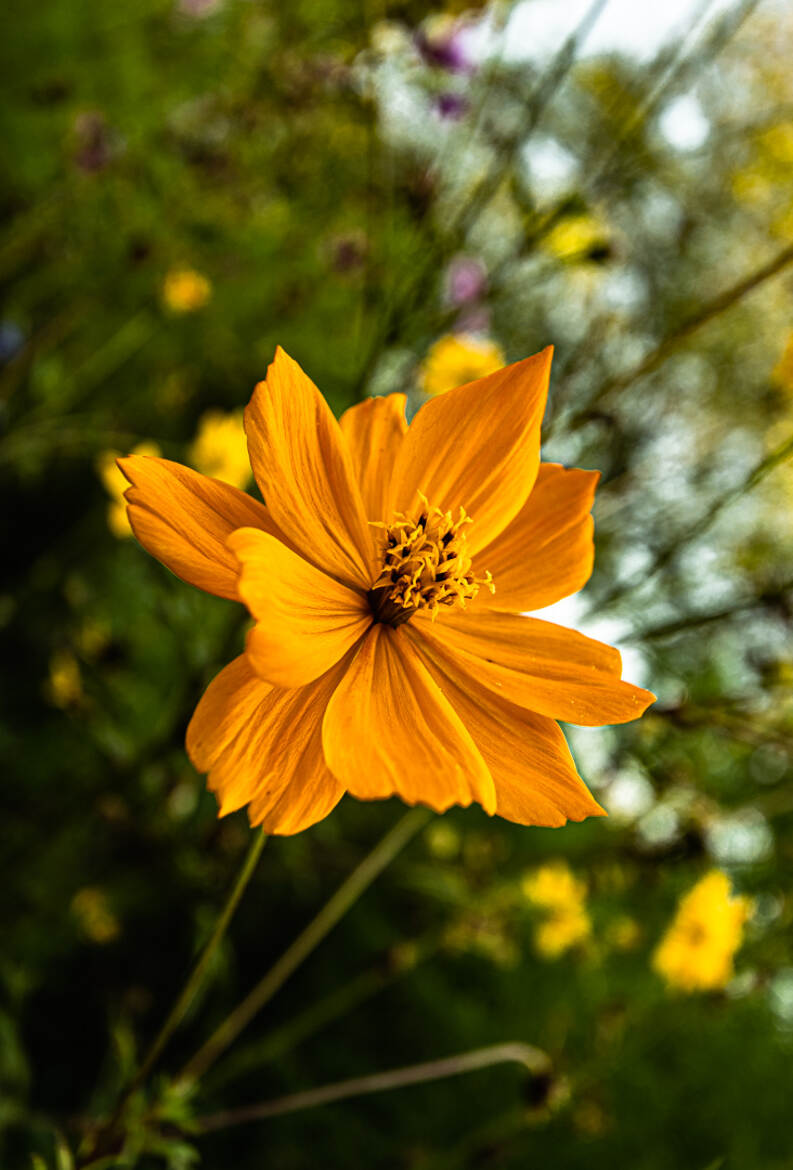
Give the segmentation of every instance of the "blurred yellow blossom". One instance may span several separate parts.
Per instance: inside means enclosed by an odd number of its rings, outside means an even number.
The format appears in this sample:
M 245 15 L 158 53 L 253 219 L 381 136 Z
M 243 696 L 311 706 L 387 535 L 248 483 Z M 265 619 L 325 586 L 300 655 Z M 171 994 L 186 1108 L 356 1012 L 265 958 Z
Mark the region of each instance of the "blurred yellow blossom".
M 561 910 L 582 904 L 586 895 L 586 886 L 584 882 L 576 878 L 564 861 L 555 861 L 542 866 L 538 869 L 530 872 L 524 876 L 521 887 L 525 897 L 537 906 L 546 909 Z
M 584 907 L 571 907 L 552 911 L 548 917 L 536 927 L 534 938 L 535 945 L 539 953 L 545 958 L 554 959 L 573 947 L 587 940 L 591 933 L 591 921 Z
M 107 451 L 100 456 L 97 463 L 97 471 L 111 500 L 107 509 L 107 522 L 112 534 L 121 539 L 131 536 L 132 532 L 128 519 L 123 493 L 130 485 L 117 467 L 116 460 L 120 453 L 115 451 Z M 155 442 L 143 442 L 133 449 L 132 454 L 159 458 L 161 451 Z
M 162 288 L 162 296 L 164 304 L 171 312 L 179 314 L 191 313 L 204 307 L 211 297 L 212 288 L 209 280 L 202 274 L 192 269 L 172 269 L 165 277 Z
M 765 219 L 771 232 L 785 239 L 790 239 L 793 234 L 793 213 L 789 196 L 790 184 L 790 165 L 793 158 L 793 127 L 787 124 L 780 124 L 769 128 L 750 141 L 751 151 L 748 161 L 732 175 L 731 183 L 732 193 L 737 201 L 753 208 Z
M 196 436 L 189 449 L 188 459 L 192 466 L 201 473 L 241 489 L 248 484 L 251 474 L 251 468 L 243 422 L 243 410 L 239 409 L 230 413 L 211 411 L 204 414 L 200 420 Z
M 95 658 L 105 650 L 111 639 L 111 629 L 104 621 L 87 618 L 81 627 L 77 635 L 76 644 L 81 654 L 88 658 Z
M 77 892 L 72 900 L 71 910 L 83 934 L 94 943 L 105 944 L 111 942 L 119 936 L 120 930 L 118 921 L 110 908 L 106 897 L 102 890 L 96 887 L 85 887 Z
M 767 202 L 774 192 L 774 183 L 755 164 L 736 171 L 732 178 L 731 185 L 733 194 L 738 201 L 753 206 L 760 206 Z
M 558 957 L 571 948 L 587 940 L 591 933 L 591 921 L 585 907 L 586 884 L 574 876 L 565 862 L 561 861 L 547 864 L 524 876 L 521 886 L 524 896 L 544 913 L 543 919 L 535 929 L 534 940 L 537 950 L 543 957 L 551 959 Z
M 49 700 L 56 706 L 60 708 L 66 708 L 80 702 L 83 697 L 82 679 L 78 662 L 73 653 L 67 649 L 55 651 L 50 660 L 49 669 L 49 677 L 46 689 Z
M 733 957 L 742 942 L 744 924 L 752 912 L 752 901 L 744 896 L 732 896 L 730 878 L 723 872 L 715 869 L 704 876 L 680 901 L 675 918 L 653 955 L 652 966 L 673 987 L 688 992 L 724 988 L 733 974 Z
M 428 396 L 435 396 L 488 375 L 504 366 L 506 359 L 501 347 L 492 339 L 479 337 L 469 334 L 445 334 L 433 344 L 419 370 L 419 382 L 422 389 Z
M 608 231 L 599 220 L 589 214 L 563 218 L 552 228 L 543 241 L 545 250 L 562 259 L 572 259 L 581 258 L 600 248 L 607 247 L 609 242 Z

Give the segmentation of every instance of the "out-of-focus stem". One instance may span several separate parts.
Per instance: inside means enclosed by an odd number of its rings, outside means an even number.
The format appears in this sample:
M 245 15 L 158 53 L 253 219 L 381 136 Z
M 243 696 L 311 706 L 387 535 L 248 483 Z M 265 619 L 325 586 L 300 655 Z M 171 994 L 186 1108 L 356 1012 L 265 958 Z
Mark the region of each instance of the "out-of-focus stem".
M 267 838 L 267 834 L 254 829 L 254 837 L 234 885 L 207 944 L 185 985 L 148 1052 L 126 1095 L 125 1100 L 140 1085 L 144 1083 L 174 1031 L 179 1026 L 202 982 L 208 967 L 226 931 L 255 868 Z
M 105 1152 L 105 1146 L 112 1149 L 120 1131 L 126 1106 L 137 1089 L 144 1084 L 173 1033 L 180 1024 L 201 984 L 211 961 L 227 929 L 254 870 L 267 838 L 265 833 L 255 829 L 254 837 L 238 875 L 208 942 L 138 1070 L 121 1096 L 110 1121 L 101 1127 L 85 1155 L 77 1164 L 77 1170 L 82 1170 L 111 1164 Z
M 204 1133 L 242 1123 L 261 1120 L 362 1095 L 390 1090 L 458 1075 L 503 1063 L 516 1063 L 533 1073 L 546 1073 L 551 1065 L 546 1053 L 529 1045 L 514 1042 L 490 1046 L 454 1056 L 333 1083 L 310 1090 L 281 1097 L 261 1104 L 223 1111 L 196 1121 L 198 1131 Z

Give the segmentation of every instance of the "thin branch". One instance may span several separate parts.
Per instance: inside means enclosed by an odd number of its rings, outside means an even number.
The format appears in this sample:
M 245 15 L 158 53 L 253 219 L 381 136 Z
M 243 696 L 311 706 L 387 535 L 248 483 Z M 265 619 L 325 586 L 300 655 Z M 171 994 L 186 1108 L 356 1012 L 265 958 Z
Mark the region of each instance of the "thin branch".
M 703 0 L 690 24 L 688 30 L 679 42 L 671 59 L 661 73 L 659 79 L 625 121 L 611 148 L 589 178 L 588 185 L 594 191 L 608 178 L 613 164 L 627 141 L 650 117 L 668 94 L 693 66 L 699 74 L 705 61 L 716 57 L 726 46 L 758 4 L 760 0 L 745 0 L 714 23 L 712 31 L 704 40 L 699 53 L 695 51 L 687 52 L 688 41 L 695 35 L 713 4 L 713 0 Z M 659 57 L 664 55 L 663 49 Z
M 710 505 L 707 511 L 685 530 L 656 552 L 650 565 L 624 582 L 619 582 L 603 597 L 597 600 L 596 608 L 600 610 L 620 599 L 629 592 L 643 585 L 670 562 L 685 547 L 708 531 L 722 512 L 733 503 L 755 487 L 774 469 L 793 455 L 793 434 L 773 451 L 763 458 L 741 482 Z
M 432 248 L 415 276 L 411 275 L 395 293 L 382 328 L 378 330 L 358 373 L 355 388 L 356 396 L 361 396 L 382 348 L 398 337 L 404 320 L 416 304 L 428 299 L 441 264 L 459 245 L 460 238 L 468 232 L 489 203 L 502 181 L 504 154 L 511 154 L 519 144 L 525 145 L 536 127 L 543 112 L 574 64 L 581 44 L 610 0 L 593 0 L 579 23 L 551 61 L 528 101 L 526 122 L 506 142 L 493 165 L 464 202 L 443 233 L 443 241 L 438 249 Z M 492 72 L 481 108 L 477 115 L 476 126 L 482 121 L 494 77 Z M 435 170 L 441 162 L 436 159 Z
M 547 1073 L 550 1067 L 549 1057 L 543 1051 L 523 1043 L 506 1043 L 475 1050 L 446 1058 L 334 1083 L 310 1090 L 289 1095 L 256 1105 L 223 1111 L 198 1120 L 196 1124 L 199 1132 L 204 1133 L 243 1123 L 257 1121 L 362 1095 L 395 1089 L 458 1075 L 503 1063 L 518 1063 L 532 1074 Z
M 453 238 L 469 231 L 497 191 L 503 179 L 505 155 L 510 158 L 518 144 L 525 146 L 538 124 L 545 110 L 576 62 L 580 48 L 610 0 L 593 0 L 577 26 L 570 34 L 552 60 L 528 99 L 526 120 L 519 130 L 509 136 L 495 162 L 453 221 L 449 233 Z
M 749 597 L 739 599 L 726 608 L 698 614 L 690 614 L 657 625 L 636 630 L 621 637 L 621 641 L 633 644 L 660 639 L 727 619 L 752 609 L 769 605 L 786 606 L 786 596 L 793 588 L 793 579 Z
M 654 350 L 624 374 L 615 376 L 603 382 L 584 407 L 573 415 L 570 421 L 571 428 L 589 421 L 592 411 L 601 406 L 609 397 L 624 390 L 637 380 L 652 372 L 659 366 L 685 341 L 694 333 L 739 302 L 744 297 L 781 272 L 793 262 L 793 245 L 788 245 L 768 262 L 713 299 L 678 325 Z

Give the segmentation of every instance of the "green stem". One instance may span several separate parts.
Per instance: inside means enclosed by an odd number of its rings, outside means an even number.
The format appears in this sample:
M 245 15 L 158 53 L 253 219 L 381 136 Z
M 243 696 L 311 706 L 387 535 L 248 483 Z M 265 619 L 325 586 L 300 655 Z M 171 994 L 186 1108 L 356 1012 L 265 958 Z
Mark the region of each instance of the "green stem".
M 253 873 L 267 838 L 266 834 L 259 830 L 254 832 L 254 837 L 238 876 L 225 905 L 218 919 L 211 937 L 185 985 L 148 1052 L 143 1062 L 125 1094 L 123 1104 L 137 1088 L 145 1082 L 170 1038 L 183 1019 L 200 985 L 218 947 L 225 934 L 242 896 Z
M 417 808 L 405 814 L 364 859 L 308 925 L 240 1004 L 235 1008 L 184 1067 L 175 1080 L 175 1089 L 186 1094 L 325 937 L 382 871 L 431 816 L 427 809 Z
M 531 1073 L 548 1073 L 550 1061 L 546 1053 L 529 1045 L 514 1042 L 491 1046 L 446 1058 L 334 1083 L 310 1090 L 281 1097 L 261 1104 L 223 1111 L 198 1120 L 196 1124 L 199 1132 L 204 1133 L 241 1123 L 261 1120 L 357 1096 L 389 1090 L 457 1075 L 503 1063 L 518 1063 Z

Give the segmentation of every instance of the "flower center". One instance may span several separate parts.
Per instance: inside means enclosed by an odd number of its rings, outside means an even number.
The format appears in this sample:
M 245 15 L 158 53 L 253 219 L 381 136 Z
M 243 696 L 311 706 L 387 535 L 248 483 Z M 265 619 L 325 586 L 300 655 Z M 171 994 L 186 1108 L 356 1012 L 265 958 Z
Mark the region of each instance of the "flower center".
M 475 576 L 471 569 L 471 558 L 467 550 L 466 528 L 472 521 L 462 507 L 456 520 L 451 513 L 432 506 L 422 497 L 424 506 L 417 520 L 398 512 L 390 524 L 375 524 L 384 530 L 383 567 L 368 596 L 376 620 L 395 626 L 407 621 L 420 609 L 429 609 L 434 621 L 441 606 L 459 606 L 465 610 L 467 601 L 476 597 L 482 587 L 496 591 L 489 571 L 483 578 Z

